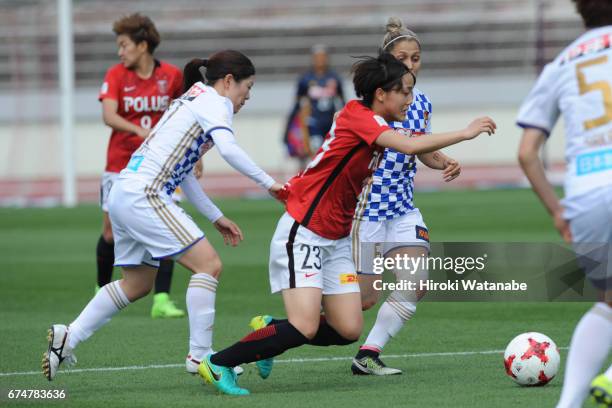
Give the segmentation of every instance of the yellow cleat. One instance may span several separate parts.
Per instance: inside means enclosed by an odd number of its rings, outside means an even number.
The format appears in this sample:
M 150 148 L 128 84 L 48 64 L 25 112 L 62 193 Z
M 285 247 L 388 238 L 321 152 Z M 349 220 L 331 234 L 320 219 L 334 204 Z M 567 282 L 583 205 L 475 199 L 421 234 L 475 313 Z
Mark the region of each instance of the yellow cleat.
M 601 374 L 595 378 L 591 384 L 590 395 L 591 393 L 591 401 L 595 403 L 597 407 L 604 408 L 612 408 L 612 381 L 605 374 Z
M 154 295 L 154 300 L 153 305 L 151 311 L 151 318 L 180 318 L 185 316 L 185 312 L 182 310 L 177 308 L 175 304 L 171 301 L 167 293 L 159 293 Z

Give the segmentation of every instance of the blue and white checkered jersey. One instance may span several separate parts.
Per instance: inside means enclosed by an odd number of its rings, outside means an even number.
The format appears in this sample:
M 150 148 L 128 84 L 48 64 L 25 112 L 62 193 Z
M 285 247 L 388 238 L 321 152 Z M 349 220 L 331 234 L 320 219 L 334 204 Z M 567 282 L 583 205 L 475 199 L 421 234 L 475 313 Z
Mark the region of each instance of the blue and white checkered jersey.
M 215 145 L 211 133 L 217 129 L 224 129 L 233 133 L 232 127 L 233 107 L 229 99 L 218 94 L 215 89 L 198 82 L 187 92 L 178 99 L 174 100 L 143 144 L 134 153 L 126 168 L 121 172 L 121 176 L 138 179 L 146 183 L 150 192 L 163 192 L 169 197 L 192 170 L 196 162 L 209 150 Z
M 396 218 L 405 214 L 414 209 L 413 200 L 413 180 L 417 170 L 415 155 L 408 155 L 386 148 L 379 165 L 368 182 L 364 187 L 360 195 L 355 215 L 356 219 L 371 221 L 382 221 Z M 431 133 L 431 124 L 432 104 L 426 95 L 416 88 L 413 91 L 414 99 L 407 112 L 404 122 L 393 122 L 389 125 L 401 132 L 403 130 L 410 131 L 414 134 L 424 134 Z

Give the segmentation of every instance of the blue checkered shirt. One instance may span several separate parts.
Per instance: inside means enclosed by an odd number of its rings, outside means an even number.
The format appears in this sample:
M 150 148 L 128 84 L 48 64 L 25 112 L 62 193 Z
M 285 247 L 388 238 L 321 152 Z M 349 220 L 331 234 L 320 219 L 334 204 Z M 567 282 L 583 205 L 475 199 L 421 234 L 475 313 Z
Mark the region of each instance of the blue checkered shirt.
M 361 193 L 355 218 L 370 221 L 382 221 L 396 218 L 405 214 L 414 209 L 413 200 L 413 180 L 417 170 L 415 155 L 408 155 L 386 148 L 379 165 L 373 174 L 372 178 Z M 402 122 L 393 122 L 389 125 L 401 132 L 407 130 L 416 133 L 431 133 L 431 122 L 432 104 L 424 93 L 414 88 L 414 99 L 407 112 L 406 119 Z M 363 200 L 368 200 L 364 208 Z

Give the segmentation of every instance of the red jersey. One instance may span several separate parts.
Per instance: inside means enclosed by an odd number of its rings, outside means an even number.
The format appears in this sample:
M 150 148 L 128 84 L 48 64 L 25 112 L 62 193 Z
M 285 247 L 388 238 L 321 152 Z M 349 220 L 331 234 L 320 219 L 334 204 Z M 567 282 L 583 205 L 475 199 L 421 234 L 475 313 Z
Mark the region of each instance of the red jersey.
M 349 102 L 339 114 L 331 128 L 322 146 L 304 172 L 300 173 L 289 181 L 290 185 L 286 208 L 288 213 L 299 223 L 306 228 L 325 238 L 332 239 L 339 239 L 349 235 L 352 221 L 358 197 L 362 190 L 363 184 L 377 166 L 380 149 L 374 143 L 381 133 L 391 129 L 385 120 L 357 100 Z
M 162 61 L 155 60 L 155 68 L 150 78 L 142 79 L 133 71 L 126 68 L 121 64 L 114 65 L 107 72 L 99 96 L 99 100 L 108 99 L 116 100 L 118 104 L 117 113 L 128 121 L 146 129 L 151 129 L 157 123 L 168 106 L 171 100 L 180 96 L 182 92 L 183 80 L 181 70 L 175 66 Z M 140 145 L 144 139 L 134 133 L 119 131 L 113 129 L 107 151 L 107 162 L 105 170 L 109 172 L 120 172 L 127 164 L 132 154 Z

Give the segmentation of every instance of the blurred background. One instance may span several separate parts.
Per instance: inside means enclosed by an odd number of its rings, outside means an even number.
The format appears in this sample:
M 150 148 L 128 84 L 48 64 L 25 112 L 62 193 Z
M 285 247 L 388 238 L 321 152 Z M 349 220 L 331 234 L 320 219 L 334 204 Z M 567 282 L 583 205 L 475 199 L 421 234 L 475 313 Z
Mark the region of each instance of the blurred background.
M 570 0 L 342 0 L 293 1 L 289 0 L 225 1 L 193 0 L 159 1 L 73 0 L 75 96 L 74 158 L 78 202 L 96 202 L 111 129 L 103 124 L 97 94 L 107 69 L 118 61 L 112 23 L 123 14 L 138 12 L 152 17 L 163 39 L 155 55 L 182 68 L 193 57 L 205 57 L 219 49 L 234 48 L 251 57 L 257 69 L 257 79 L 250 101 L 234 120 L 238 141 L 258 164 L 282 181 L 288 179 L 297 170 L 297 163 L 288 159 L 283 139 L 287 116 L 294 104 L 298 76 L 310 67 L 312 45 L 327 44 L 331 66 L 343 77 L 346 99 L 354 97 L 350 75 L 353 56 L 374 55 L 380 45 L 388 17 L 396 16 L 421 37 L 423 63 L 417 85 L 433 102 L 432 131 L 439 132 L 465 127 L 475 116 L 490 115 L 498 122 L 498 133 L 445 150 L 464 165 L 463 176 L 449 184 L 443 183 L 439 174 L 420 167 L 416 180 L 417 191 L 447 188 L 485 188 L 527 185 L 515 160 L 521 130 L 514 125 L 518 108 L 543 64 L 551 60 L 584 29 Z M 45 0 L 1 0 L 0 11 L 0 206 L 57 205 L 61 203 L 63 162 L 58 73 L 58 2 Z M 204 157 L 204 186 L 212 196 L 239 196 L 258 193 L 256 185 L 230 168 L 214 150 Z M 551 178 L 559 181 L 563 170 L 563 140 L 561 123 L 550 138 L 545 155 Z

